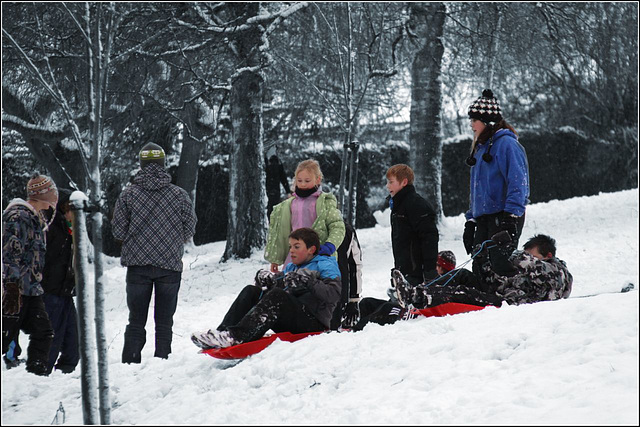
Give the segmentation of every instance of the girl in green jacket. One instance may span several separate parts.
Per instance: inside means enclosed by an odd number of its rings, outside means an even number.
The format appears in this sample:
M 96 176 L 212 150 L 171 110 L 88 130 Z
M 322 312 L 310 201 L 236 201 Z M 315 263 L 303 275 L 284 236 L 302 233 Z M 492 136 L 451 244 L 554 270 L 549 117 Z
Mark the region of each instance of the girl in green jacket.
M 291 197 L 275 206 L 270 217 L 269 233 L 265 253 L 265 259 L 271 263 L 270 271 L 275 272 L 279 271 L 280 265 L 286 264 L 291 261 L 289 257 L 288 237 L 291 232 L 300 228 L 311 228 L 317 232 L 320 238 L 321 245 L 319 255 L 335 256 L 336 248 L 341 244 L 345 234 L 345 226 L 340 212 L 337 208 L 337 199 L 330 193 L 325 193 L 321 191 L 322 174 L 319 163 L 314 160 L 310 159 L 299 162 L 295 174 L 295 189 Z

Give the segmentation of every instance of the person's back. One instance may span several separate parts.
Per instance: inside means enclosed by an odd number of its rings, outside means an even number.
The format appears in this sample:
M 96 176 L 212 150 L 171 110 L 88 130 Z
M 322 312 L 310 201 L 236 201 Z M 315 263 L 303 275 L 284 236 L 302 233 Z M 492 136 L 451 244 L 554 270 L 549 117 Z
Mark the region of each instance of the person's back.
M 114 216 L 112 224 L 114 239 L 123 241 L 121 261 L 123 266 L 142 265 L 151 265 L 176 271 L 182 271 L 182 260 L 185 242 L 194 235 L 196 219 L 190 199 L 185 190 L 171 183 L 171 177 L 164 168 L 156 164 L 150 164 L 139 171 L 134 178 L 134 182 L 123 190 L 114 210 Z
M 183 266 L 182 259 L 185 243 L 195 234 L 196 217 L 193 204 L 185 190 L 171 183 L 171 177 L 164 168 L 165 152 L 160 146 L 149 142 L 139 153 L 141 170 L 135 175 L 134 182 L 123 190 L 115 205 L 112 223 L 112 232 L 115 239 L 122 241 L 121 264 L 127 267 L 126 283 L 127 303 L 129 310 L 129 323 L 126 327 L 122 363 L 141 363 L 141 351 L 147 341 L 145 328 L 152 291 L 155 291 L 155 302 L 154 317 L 156 329 L 156 350 L 154 356 L 166 359 L 171 351 L 173 316 L 176 310 Z

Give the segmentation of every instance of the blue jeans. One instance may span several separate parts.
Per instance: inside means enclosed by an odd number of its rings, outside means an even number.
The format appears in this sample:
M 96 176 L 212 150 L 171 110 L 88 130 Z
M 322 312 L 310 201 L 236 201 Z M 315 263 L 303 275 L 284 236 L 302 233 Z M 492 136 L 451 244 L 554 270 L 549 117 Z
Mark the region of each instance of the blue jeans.
M 146 333 L 145 329 L 152 293 L 155 288 L 154 314 L 155 326 L 155 357 L 167 358 L 171 351 L 173 316 L 176 310 L 181 278 L 181 272 L 169 270 L 153 266 L 128 266 L 126 281 L 127 303 L 129 310 L 129 323 L 126 328 L 124 337 L 125 341 L 122 356 L 122 363 L 141 363 L 141 352 L 146 342 Z
M 48 372 L 51 372 L 54 366 L 64 372 L 70 372 L 74 370 L 79 361 L 79 345 L 78 336 L 77 313 L 72 296 L 59 296 L 51 294 L 44 294 L 43 297 L 45 307 L 54 330 L 54 337 L 51 346 L 48 363 Z

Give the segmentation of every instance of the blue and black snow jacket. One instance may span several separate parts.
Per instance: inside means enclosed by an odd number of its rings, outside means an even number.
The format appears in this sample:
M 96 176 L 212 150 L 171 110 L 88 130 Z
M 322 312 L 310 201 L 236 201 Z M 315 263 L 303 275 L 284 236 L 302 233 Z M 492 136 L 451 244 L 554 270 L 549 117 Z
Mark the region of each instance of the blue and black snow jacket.
M 519 216 L 524 214 L 530 192 L 529 185 L 529 170 L 527 156 L 524 148 L 518 141 L 514 133 L 507 129 L 500 129 L 492 136 L 493 142 L 490 153 L 493 158 L 489 163 L 481 159 L 491 144 L 491 139 L 478 146 L 474 155 L 476 162 L 471 168 L 470 179 L 470 208 L 465 215 L 466 219 L 477 218 L 484 215 L 493 214 L 503 211 Z

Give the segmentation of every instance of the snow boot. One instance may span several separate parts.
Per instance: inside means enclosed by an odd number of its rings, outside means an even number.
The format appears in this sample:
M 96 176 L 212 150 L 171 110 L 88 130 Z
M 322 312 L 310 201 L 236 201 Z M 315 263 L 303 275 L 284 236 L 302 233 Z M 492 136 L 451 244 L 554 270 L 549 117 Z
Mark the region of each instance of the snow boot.
M 49 376 L 49 371 L 47 363 L 41 360 L 32 360 L 34 361 L 27 360 L 26 367 L 26 371 L 27 371 L 36 375 L 43 376 Z
M 197 346 L 203 349 L 216 349 L 230 347 L 241 343 L 242 342 L 232 337 L 229 331 L 209 330 L 206 331 L 193 333 L 191 337 L 192 342 Z
M 406 280 L 401 272 L 397 269 L 392 269 L 392 281 L 395 289 L 398 302 L 403 308 L 407 308 L 412 307 L 412 300 L 413 288 L 411 284 Z

